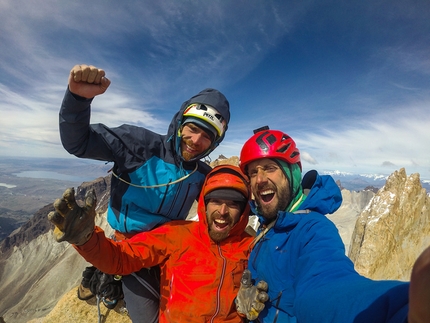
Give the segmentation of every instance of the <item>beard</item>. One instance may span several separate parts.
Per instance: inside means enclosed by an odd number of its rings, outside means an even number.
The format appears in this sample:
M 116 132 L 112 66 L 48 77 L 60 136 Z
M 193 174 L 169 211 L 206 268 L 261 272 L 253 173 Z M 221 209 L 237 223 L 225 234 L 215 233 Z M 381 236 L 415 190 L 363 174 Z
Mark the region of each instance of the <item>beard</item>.
M 201 153 L 189 153 L 188 151 L 181 149 L 182 151 L 182 156 L 185 161 L 189 161 L 196 157 Z M 184 144 L 188 146 L 193 149 L 195 149 L 196 148 L 191 140 L 183 139 L 185 138 L 181 137 L 181 145 Z
M 279 187 L 274 187 L 274 185 L 270 185 L 270 189 L 275 190 L 275 195 L 277 198 L 277 202 L 273 201 L 268 204 L 261 203 L 262 199 L 258 194 L 255 199 L 258 207 L 259 213 L 260 211 L 265 219 L 271 220 L 276 219 L 277 215 L 279 211 L 285 211 L 291 200 L 291 194 L 289 188 L 286 186 Z M 269 188 L 267 185 L 264 189 Z
M 221 232 L 213 230 L 212 226 L 213 226 L 215 217 L 213 215 L 209 217 L 208 218 L 208 230 L 210 238 L 215 242 L 219 242 L 224 240 L 228 237 L 231 230 L 234 225 L 233 220 L 229 217 L 224 217 L 223 219 L 228 222 L 227 223 L 228 230 L 223 231 Z

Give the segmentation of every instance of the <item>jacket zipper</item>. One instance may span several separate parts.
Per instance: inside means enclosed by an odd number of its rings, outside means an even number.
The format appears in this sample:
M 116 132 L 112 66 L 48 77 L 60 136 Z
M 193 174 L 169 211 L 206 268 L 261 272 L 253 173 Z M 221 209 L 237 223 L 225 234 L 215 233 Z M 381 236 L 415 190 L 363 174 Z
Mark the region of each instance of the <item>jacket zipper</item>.
M 222 284 L 224 280 L 226 268 L 226 260 L 222 253 L 221 249 L 219 244 L 217 245 L 219 253 L 219 254 L 223 262 L 222 265 L 222 269 L 219 286 L 218 286 L 217 290 L 216 303 L 216 310 L 210 321 L 210 322 L 214 322 L 214 321 L 216 317 L 219 313 L 220 309 L 220 305 L 221 301 L 220 300 L 220 296 L 221 292 Z
M 165 200 L 170 187 L 170 182 L 172 181 L 171 178 L 166 186 L 166 189 L 161 202 L 157 211 L 156 212 L 156 213 L 160 213 Z
M 128 209 L 128 205 L 127 203 L 126 208 L 124 214 L 124 221 L 123 219 L 124 223 L 123 221 L 124 227 L 124 232 L 128 233 L 127 226 L 127 221 Z

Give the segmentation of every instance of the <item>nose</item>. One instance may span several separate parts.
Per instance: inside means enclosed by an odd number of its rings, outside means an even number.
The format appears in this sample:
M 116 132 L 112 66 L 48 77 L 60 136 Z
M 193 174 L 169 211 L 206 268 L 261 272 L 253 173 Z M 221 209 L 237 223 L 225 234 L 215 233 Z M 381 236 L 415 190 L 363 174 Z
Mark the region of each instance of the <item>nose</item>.
M 196 133 L 192 135 L 191 138 L 190 138 L 193 143 L 193 144 L 197 146 L 198 145 L 202 142 L 203 138 L 202 134 L 200 133 Z
M 264 169 L 258 166 L 257 171 L 255 178 L 256 183 L 261 184 L 259 183 L 263 183 L 267 181 L 267 177 L 266 173 Z
M 226 203 L 222 203 L 219 210 L 219 213 L 223 215 L 228 213 L 229 210 L 227 205 Z

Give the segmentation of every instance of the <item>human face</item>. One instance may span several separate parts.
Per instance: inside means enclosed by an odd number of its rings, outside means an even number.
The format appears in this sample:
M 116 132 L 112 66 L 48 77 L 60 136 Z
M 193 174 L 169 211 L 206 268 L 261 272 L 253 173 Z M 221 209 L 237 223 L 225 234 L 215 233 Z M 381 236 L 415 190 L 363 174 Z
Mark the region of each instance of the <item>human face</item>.
M 203 130 L 199 127 L 192 123 L 187 123 L 182 127 L 181 148 L 182 155 L 185 161 L 189 161 L 203 153 L 211 146 L 211 140 L 209 135 Z
M 286 177 L 283 171 L 277 163 L 270 159 L 260 159 L 250 163 L 248 166 L 248 175 L 250 178 L 251 190 L 262 214 L 267 219 L 276 219 L 278 211 L 284 211 L 290 202 L 291 196 L 288 179 Z
M 206 208 L 206 213 L 207 217 L 209 234 L 212 240 L 216 242 L 219 242 L 227 238 L 233 226 L 239 221 L 241 214 L 241 205 L 239 202 L 223 199 L 219 199 L 213 198 L 208 201 Z

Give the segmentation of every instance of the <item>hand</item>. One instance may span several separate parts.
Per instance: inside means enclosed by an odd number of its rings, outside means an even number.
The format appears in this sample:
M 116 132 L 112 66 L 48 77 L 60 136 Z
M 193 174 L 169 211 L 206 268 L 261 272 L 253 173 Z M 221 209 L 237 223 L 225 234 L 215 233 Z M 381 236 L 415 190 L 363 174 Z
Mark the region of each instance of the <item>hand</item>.
M 97 68 L 93 66 L 83 65 L 75 65 L 70 72 L 68 84 L 69 85 L 69 89 L 72 93 L 89 99 L 104 93 L 110 85 L 110 80 L 105 77 L 105 71 Z
M 87 191 L 85 195 L 85 205 L 81 208 L 76 202 L 74 188 L 68 188 L 63 194 L 63 198 L 55 200 L 54 205 L 55 211 L 48 214 L 48 220 L 55 225 L 54 236 L 57 242 L 67 241 L 72 244 L 81 245 L 87 242 L 90 238 L 94 230 L 96 213 L 95 211 L 97 200 L 93 189 Z
M 256 320 L 260 312 L 264 309 L 265 305 L 264 303 L 269 299 L 267 292 L 268 288 L 268 284 L 264 281 L 260 281 L 255 287 L 252 283 L 251 272 L 246 268 L 242 276 L 240 287 L 238 294 L 235 300 L 236 305 L 236 309 L 239 315 L 246 318 L 251 321 Z

